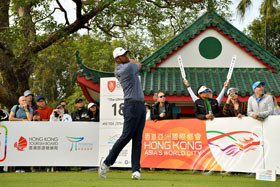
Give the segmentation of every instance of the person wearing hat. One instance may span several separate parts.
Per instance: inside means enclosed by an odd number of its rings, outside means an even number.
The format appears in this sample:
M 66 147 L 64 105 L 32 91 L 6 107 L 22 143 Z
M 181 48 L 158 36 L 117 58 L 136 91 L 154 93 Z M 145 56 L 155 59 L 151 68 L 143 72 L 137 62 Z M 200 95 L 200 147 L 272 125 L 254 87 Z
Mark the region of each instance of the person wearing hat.
M 54 121 L 67 122 L 72 122 L 72 119 L 70 115 L 66 113 L 65 114 L 64 106 L 62 104 L 58 104 L 56 107 L 56 109 L 54 109 L 50 117 L 50 121 Z
M 249 97 L 248 104 L 247 115 L 251 117 L 260 121 L 262 121 L 270 115 L 273 115 L 274 107 L 273 100 L 271 96 L 266 94 L 264 94 L 264 90 L 265 82 L 260 81 L 256 81 L 252 86 L 252 89 L 254 93 L 250 98 Z
M 207 87 L 203 86 L 200 86 L 198 90 L 198 94 L 200 97 L 200 99 L 196 100 L 194 105 L 195 115 L 198 119 L 203 119 L 201 120 L 210 119 L 214 119 L 214 117 L 222 117 L 221 112 L 217 101 L 218 100 L 209 98 L 210 91 Z
M 228 117 L 236 117 L 241 118 L 246 115 L 247 115 L 247 102 L 240 102 L 238 99 L 238 93 L 239 89 L 237 88 L 229 88 L 227 92 L 228 97 L 226 103 L 223 108 L 223 114 Z
M 77 109 L 76 111 L 71 114 L 72 120 L 75 121 L 88 121 L 88 119 L 87 115 L 88 111 L 84 106 L 84 104 L 83 99 L 79 98 L 75 100 L 75 105 Z
M 32 121 L 33 113 L 33 109 L 29 106 L 27 104 L 26 97 L 24 96 L 20 96 L 18 100 L 19 105 L 14 105 L 11 110 L 9 117 L 9 121 Z
M 46 103 L 45 98 L 42 96 L 38 96 L 36 99 L 36 103 L 38 107 L 38 109 L 34 111 L 33 116 L 33 121 L 48 121 L 50 120 L 50 116 L 52 113 L 53 109 L 47 106 Z
M 227 79 L 224 83 L 224 87 L 223 88 L 216 99 L 219 105 L 221 104 L 225 93 L 228 85 L 229 85 L 229 81 Z M 188 91 L 193 101 L 194 102 L 200 98 L 196 96 L 189 84 L 188 80 L 183 80 L 184 83 L 187 88 Z M 210 93 L 209 94 L 209 98 L 213 99 L 211 98 L 213 98 L 213 93 L 211 89 L 209 88 L 208 88 Z
M 106 175 L 109 170 L 110 166 L 113 165 L 122 149 L 132 140 L 132 179 L 140 180 L 140 159 L 142 143 L 142 135 L 145 123 L 146 113 L 144 102 L 144 95 L 141 84 L 139 78 L 138 72 L 141 67 L 140 63 L 133 59 L 129 59 L 127 55 L 128 51 L 118 46 L 113 52 L 113 56 L 115 60 L 116 66 L 115 71 L 115 75 L 122 87 L 124 94 L 124 100 L 123 113 L 124 119 L 123 130 L 121 136 L 113 146 L 111 150 L 105 160 L 101 160 L 99 170 L 99 176 L 106 179 Z
M 34 112 L 37 108 L 38 110 L 38 108 L 33 98 L 34 98 L 34 97 L 33 93 L 29 90 L 27 90 L 24 92 L 24 96 L 26 97 L 27 104 L 33 109 Z
M 88 120 L 90 121 L 94 121 L 99 122 L 99 110 L 97 109 L 97 105 L 94 103 L 89 103 L 88 106 Z

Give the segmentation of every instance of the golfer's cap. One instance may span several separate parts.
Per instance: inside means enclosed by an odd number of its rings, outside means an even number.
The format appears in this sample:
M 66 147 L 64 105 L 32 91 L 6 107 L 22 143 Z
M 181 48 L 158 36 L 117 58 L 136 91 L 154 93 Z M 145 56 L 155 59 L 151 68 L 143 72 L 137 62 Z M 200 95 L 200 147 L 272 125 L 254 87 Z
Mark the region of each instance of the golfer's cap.
M 26 90 L 24 93 L 24 96 L 27 97 L 29 95 L 33 95 L 33 94 L 30 90 Z
M 89 103 L 88 105 L 88 109 L 94 106 L 96 106 L 96 104 L 94 103 Z
M 113 57 L 116 58 L 123 55 L 128 52 L 129 52 L 129 51 L 122 48 L 123 47 L 120 47 L 116 48 L 113 52 Z
M 201 86 L 198 91 L 198 95 L 199 94 L 203 92 L 206 93 L 206 92 L 210 92 L 210 90 L 205 86 Z
M 229 94 L 233 92 L 235 93 L 238 93 L 239 91 L 239 89 L 237 88 L 229 88 L 227 91 L 227 95 L 231 95 Z
M 259 81 L 255 82 L 252 86 L 253 92 L 257 86 L 258 87 L 261 83 L 264 87 L 265 83 L 266 82 Z

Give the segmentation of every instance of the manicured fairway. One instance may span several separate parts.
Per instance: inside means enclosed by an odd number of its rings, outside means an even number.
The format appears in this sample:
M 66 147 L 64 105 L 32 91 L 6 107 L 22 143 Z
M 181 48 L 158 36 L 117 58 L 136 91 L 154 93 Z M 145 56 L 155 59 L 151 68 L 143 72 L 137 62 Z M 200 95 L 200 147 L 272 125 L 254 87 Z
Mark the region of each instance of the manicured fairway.
M 40 187 L 47 186 L 80 187 L 84 186 L 89 187 L 95 187 L 108 186 L 113 187 L 117 186 L 126 187 L 124 186 L 133 187 L 137 186 L 154 187 L 163 187 L 168 186 L 172 187 L 177 186 L 179 187 L 184 186 L 199 186 L 204 187 L 208 186 L 219 187 L 217 186 L 226 187 L 236 186 L 239 187 L 248 187 L 246 186 L 254 187 L 258 186 L 263 187 L 276 186 L 280 187 L 280 176 L 276 182 L 256 181 L 255 179 L 255 175 L 235 174 L 230 174 L 226 175 L 218 173 L 212 174 L 207 174 L 199 172 L 195 173 L 188 171 L 143 171 L 141 176 L 143 180 L 137 181 L 130 179 L 131 175 L 130 171 L 121 171 L 115 170 L 109 172 L 106 179 L 101 179 L 96 172 L 58 172 L 48 173 L 44 172 L 26 173 L 0 173 L 0 186 L 6 187 L 11 186 L 33 186 Z

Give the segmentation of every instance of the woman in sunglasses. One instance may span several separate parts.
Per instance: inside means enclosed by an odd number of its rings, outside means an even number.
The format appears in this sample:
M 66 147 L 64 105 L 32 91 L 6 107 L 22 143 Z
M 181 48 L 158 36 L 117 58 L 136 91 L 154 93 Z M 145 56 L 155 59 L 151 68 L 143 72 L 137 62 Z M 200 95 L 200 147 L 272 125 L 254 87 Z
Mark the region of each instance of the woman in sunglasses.
M 247 115 L 247 102 L 240 102 L 238 99 L 238 91 L 240 91 L 236 88 L 229 88 L 227 92 L 228 97 L 225 105 L 223 108 L 223 114 L 228 117 L 236 117 L 241 118 L 245 115 Z
M 158 98 L 158 102 L 152 107 L 151 114 L 151 119 L 154 120 L 160 120 L 173 119 L 173 115 L 172 110 L 173 112 L 173 105 L 166 101 L 166 98 L 164 93 L 160 91 L 157 95 Z

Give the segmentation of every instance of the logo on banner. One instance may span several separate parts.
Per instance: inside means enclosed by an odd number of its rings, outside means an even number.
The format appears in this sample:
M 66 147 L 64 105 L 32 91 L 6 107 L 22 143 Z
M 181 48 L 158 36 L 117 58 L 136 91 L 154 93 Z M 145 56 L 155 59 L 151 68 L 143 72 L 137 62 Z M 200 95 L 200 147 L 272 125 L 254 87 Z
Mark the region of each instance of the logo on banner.
M 88 143 L 82 142 L 84 139 L 84 137 L 70 137 L 68 136 L 66 137 L 68 141 L 72 142 L 70 150 L 72 152 L 73 150 L 78 151 L 92 151 L 93 149 L 93 143 Z
M 107 84 L 108 89 L 111 93 L 112 92 L 115 90 L 116 86 L 116 81 L 108 81 Z
M 108 142 L 106 143 L 113 145 L 111 144 L 115 144 L 115 142 L 119 139 L 120 135 L 121 134 L 116 134 L 112 136 L 109 136 L 108 138 Z
M 0 162 L 4 161 L 6 159 L 7 153 L 7 139 L 8 131 L 6 126 L 2 125 L 0 125 Z M 3 158 L 2 156 L 3 154 Z
M 27 146 L 27 140 L 23 137 L 21 136 L 18 141 L 19 142 L 15 142 L 14 144 L 14 147 L 19 151 L 24 151 L 24 150 Z
M 237 155 L 242 152 L 247 153 L 247 152 L 256 150 L 257 146 L 261 145 L 260 144 L 259 137 L 254 133 L 247 131 L 237 131 L 225 133 L 218 131 L 207 131 L 207 133 L 217 133 L 218 135 L 209 139 L 208 140 L 209 145 L 215 146 L 215 147 L 219 148 L 222 152 L 228 156 L 233 157 Z M 219 139 L 220 140 L 224 140 L 222 139 L 226 139 L 230 140 L 230 143 L 226 145 L 220 145 Z M 238 138 L 235 136 L 241 137 L 243 138 Z

